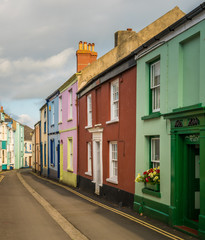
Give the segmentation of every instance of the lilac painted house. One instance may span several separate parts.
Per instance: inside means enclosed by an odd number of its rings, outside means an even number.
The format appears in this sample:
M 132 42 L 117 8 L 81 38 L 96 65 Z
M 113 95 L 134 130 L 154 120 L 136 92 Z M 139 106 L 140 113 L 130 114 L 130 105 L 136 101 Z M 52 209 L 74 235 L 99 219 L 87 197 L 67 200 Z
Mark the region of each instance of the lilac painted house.
M 59 122 L 60 144 L 60 181 L 71 186 L 76 187 L 77 185 L 77 116 L 76 97 L 76 93 L 78 89 L 77 74 L 74 74 L 71 78 L 64 83 L 59 89 L 60 92 L 59 97 Z

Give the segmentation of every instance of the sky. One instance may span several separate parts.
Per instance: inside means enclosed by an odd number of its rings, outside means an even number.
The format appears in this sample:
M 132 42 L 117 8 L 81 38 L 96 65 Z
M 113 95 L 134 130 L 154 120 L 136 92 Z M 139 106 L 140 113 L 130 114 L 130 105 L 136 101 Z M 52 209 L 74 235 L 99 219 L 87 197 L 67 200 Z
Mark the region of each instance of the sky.
M 40 114 L 39 110 L 44 103 L 46 98 L 59 87 L 76 72 L 76 53 L 79 41 L 85 41 L 89 43 L 95 43 L 95 49 L 98 53 L 98 58 L 105 54 L 114 47 L 114 35 L 115 31 L 124 30 L 131 27 L 136 33 L 176 6 L 186 13 L 188 13 L 203 2 L 202 0 L 105 0 L 91 0 L 87 1 L 83 0 L 20 0 L 16 1 L 10 0 L 0 0 L 0 27 L 1 31 L 0 38 L 0 105 L 4 107 L 5 112 L 16 120 L 33 128 L 35 123 L 40 120 Z

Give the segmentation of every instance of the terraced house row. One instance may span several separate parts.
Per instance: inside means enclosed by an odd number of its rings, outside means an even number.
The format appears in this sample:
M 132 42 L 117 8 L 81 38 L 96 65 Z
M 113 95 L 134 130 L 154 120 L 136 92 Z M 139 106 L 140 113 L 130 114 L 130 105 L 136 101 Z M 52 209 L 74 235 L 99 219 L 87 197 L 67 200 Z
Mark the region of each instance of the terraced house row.
M 32 133 L 32 129 L 27 126 L 21 124 L 10 117 L 9 115 L 5 113 L 3 108 L 1 105 L 0 116 L 0 171 L 12 170 L 13 169 L 18 169 L 26 167 L 31 167 L 32 163 L 32 139 L 31 135 Z
M 203 238 L 205 237 L 205 89 L 205 16 L 205 2 L 186 15 L 177 7 L 137 33 L 131 29 L 115 32 L 115 48 L 98 59 L 93 44 L 79 41 L 79 47 L 76 52 L 77 62 L 77 71 L 66 82 L 47 97 L 45 103 L 40 110 L 42 119 L 35 125 L 35 133 L 33 137 L 33 170 L 44 176 L 57 179 L 61 182 L 93 193 L 120 204 L 134 207 L 136 211 L 160 220 L 185 231 L 194 233 Z M 161 177 L 159 182 L 159 176 L 149 185 L 150 180 L 156 173 L 156 168 Z M 145 182 L 134 182 L 139 172 Z M 146 175 L 148 169 L 154 172 Z

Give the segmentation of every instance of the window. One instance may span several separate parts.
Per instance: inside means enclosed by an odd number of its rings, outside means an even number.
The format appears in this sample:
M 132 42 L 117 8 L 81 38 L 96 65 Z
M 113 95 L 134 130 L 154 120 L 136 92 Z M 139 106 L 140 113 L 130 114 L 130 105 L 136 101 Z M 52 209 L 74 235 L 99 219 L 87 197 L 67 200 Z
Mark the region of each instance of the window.
M 54 107 L 54 102 L 52 102 L 51 105 L 51 125 L 54 125 L 54 114 L 55 116 Z
M 69 104 L 68 115 L 68 119 L 72 119 L 72 117 L 73 113 L 72 115 L 73 109 L 73 95 L 72 90 L 73 89 L 69 90 Z
M 111 120 L 118 120 L 119 114 L 119 82 L 120 81 L 116 80 L 111 83 Z
M 91 94 L 87 96 L 87 126 L 92 126 L 92 101 Z
M 88 142 L 87 145 L 87 172 L 85 174 L 92 176 L 92 162 L 91 147 L 91 142 Z
M 109 179 L 106 180 L 114 183 L 118 183 L 118 147 L 117 142 L 110 142 L 109 145 L 109 154 L 110 170 L 110 174 Z
M 150 82 L 151 100 L 151 112 L 156 112 L 160 111 L 160 61 L 158 61 L 150 65 Z
M 59 97 L 59 123 L 63 122 L 62 121 L 62 97 L 63 96 Z
M 151 137 L 151 167 L 156 168 L 160 165 L 160 138 L 158 137 Z
M 46 120 L 44 123 L 44 133 L 46 133 Z
M 71 171 L 73 171 L 73 142 L 72 138 L 68 138 L 68 147 L 67 145 L 68 149 L 68 159 L 67 157 L 68 160 L 67 165 L 67 169 Z
M 46 108 L 44 111 L 44 119 L 46 119 Z

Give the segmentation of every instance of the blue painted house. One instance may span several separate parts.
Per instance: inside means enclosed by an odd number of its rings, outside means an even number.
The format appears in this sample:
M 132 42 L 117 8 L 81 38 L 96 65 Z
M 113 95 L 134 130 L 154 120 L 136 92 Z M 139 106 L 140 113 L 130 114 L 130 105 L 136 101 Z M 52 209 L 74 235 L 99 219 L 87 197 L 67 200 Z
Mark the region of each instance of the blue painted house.
M 46 99 L 47 103 L 47 110 L 48 108 L 47 114 L 48 142 L 48 177 L 56 179 L 59 179 L 60 175 L 60 144 L 59 123 L 59 90 L 57 90 L 53 93 Z

